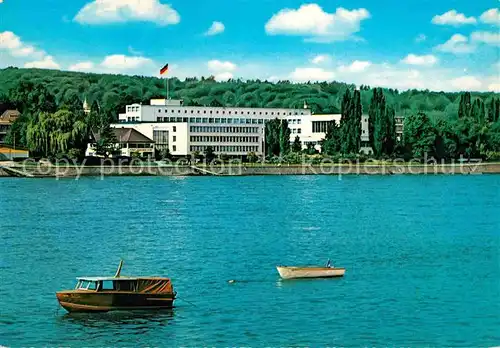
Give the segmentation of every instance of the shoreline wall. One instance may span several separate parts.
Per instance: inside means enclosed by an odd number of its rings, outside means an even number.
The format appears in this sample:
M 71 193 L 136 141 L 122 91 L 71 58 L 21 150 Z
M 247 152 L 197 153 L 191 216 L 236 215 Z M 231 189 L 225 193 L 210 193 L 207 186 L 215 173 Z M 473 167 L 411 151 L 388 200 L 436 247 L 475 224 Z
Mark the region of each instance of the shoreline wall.
M 194 176 L 209 175 L 213 174 L 223 176 L 285 175 L 415 175 L 442 174 L 463 175 L 486 174 L 500 174 L 500 163 L 473 163 L 471 164 L 437 165 L 367 165 L 363 164 L 355 165 L 326 165 L 322 166 L 306 165 L 290 165 L 274 166 L 268 165 L 236 166 L 192 167 L 188 166 L 166 167 L 151 166 L 93 167 L 80 167 L 72 166 L 68 167 L 46 166 L 31 166 L 24 168 L 20 166 L 11 167 L 20 172 L 26 172 L 27 176 L 57 178 L 67 177 L 71 178 L 88 176 L 95 177 L 120 176 Z M 0 177 L 15 176 L 12 172 L 0 168 Z

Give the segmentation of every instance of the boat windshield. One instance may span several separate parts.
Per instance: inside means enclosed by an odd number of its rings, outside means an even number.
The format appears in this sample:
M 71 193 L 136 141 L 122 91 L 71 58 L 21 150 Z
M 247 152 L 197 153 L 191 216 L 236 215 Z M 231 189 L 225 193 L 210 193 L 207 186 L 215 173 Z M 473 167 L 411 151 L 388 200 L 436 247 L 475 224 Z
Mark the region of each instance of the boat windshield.
M 97 288 L 97 283 L 92 281 L 80 280 L 79 280 L 75 288 L 77 290 L 94 290 L 94 292 Z

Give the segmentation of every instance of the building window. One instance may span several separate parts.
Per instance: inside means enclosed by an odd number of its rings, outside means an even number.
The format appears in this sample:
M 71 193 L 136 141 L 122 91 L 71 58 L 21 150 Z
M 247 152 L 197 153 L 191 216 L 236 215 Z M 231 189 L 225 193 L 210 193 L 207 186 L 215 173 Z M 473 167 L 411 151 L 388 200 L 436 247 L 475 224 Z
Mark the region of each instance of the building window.
M 176 126 L 173 126 L 173 132 L 176 132 Z
M 176 136 L 173 136 L 173 142 L 176 142 Z
M 173 145 L 172 149 L 173 147 L 173 151 L 177 151 L 176 146 L 177 145 Z
M 162 118 L 161 117 L 157 117 L 157 122 L 161 122 L 162 120 Z
M 301 124 L 301 119 L 298 119 L 297 122 L 297 124 Z
M 298 128 L 297 131 L 298 134 L 301 134 L 301 128 Z
M 158 109 L 158 113 L 161 113 L 161 109 Z

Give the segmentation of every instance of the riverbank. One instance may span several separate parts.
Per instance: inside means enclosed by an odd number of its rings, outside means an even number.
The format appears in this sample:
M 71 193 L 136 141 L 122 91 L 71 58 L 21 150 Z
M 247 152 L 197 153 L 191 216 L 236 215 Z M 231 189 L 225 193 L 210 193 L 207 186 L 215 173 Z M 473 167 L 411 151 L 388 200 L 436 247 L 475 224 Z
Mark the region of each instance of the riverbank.
M 427 165 L 406 163 L 394 164 L 355 164 L 345 165 L 328 163 L 321 165 L 243 165 L 191 166 L 126 165 L 120 166 L 81 166 L 32 165 L 26 166 L 15 164 L 0 166 L 0 177 L 6 177 L 65 178 L 121 176 L 197 176 L 204 175 L 227 176 L 283 175 L 405 175 L 448 174 L 459 175 L 482 174 L 500 174 L 500 163 L 428 164 Z

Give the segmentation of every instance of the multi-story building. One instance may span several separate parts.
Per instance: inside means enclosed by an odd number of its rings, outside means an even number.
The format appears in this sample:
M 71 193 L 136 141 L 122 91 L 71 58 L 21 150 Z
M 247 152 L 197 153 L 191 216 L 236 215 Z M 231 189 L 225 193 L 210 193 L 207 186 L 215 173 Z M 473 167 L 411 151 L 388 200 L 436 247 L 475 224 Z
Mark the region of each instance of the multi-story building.
M 0 116 L 0 144 L 4 144 L 5 143 L 5 139 L 9 130 L 14 122 L 20 115 L 19 111 L 15 110 L 7 110 L 1 115 Z
M 276 118 L 287 121 L 291 130 L 290 141 L 292 143 L 298 135 L 304 148 L 310 143 L 320 150 L 320 140 L 325 138 L 328 127 L 334 120 L 339 124 L 341 115 L 313 115 L 307 105 L 299 109 L 275 108 L 215 107 L 184 106 L 181 100 L 152 99 L 150 105 L 133 104 L 126 106 L 126 112 L 119 115 L 119 123 L 111 126 L 117 128 L 133 128 L 154 141 L 157 151 L 167 147 L 173 156 L 185 156 L 197 151 L 204 152 L 209 145 L 216 153 L 237 156 L 246 155 L 250 152 L 254 152 L 258 155 L 265 155 L 264 143 L 265 139 L 265 122 Z M 361 141 L 368 142 L 368 117 L 363 115 Z

